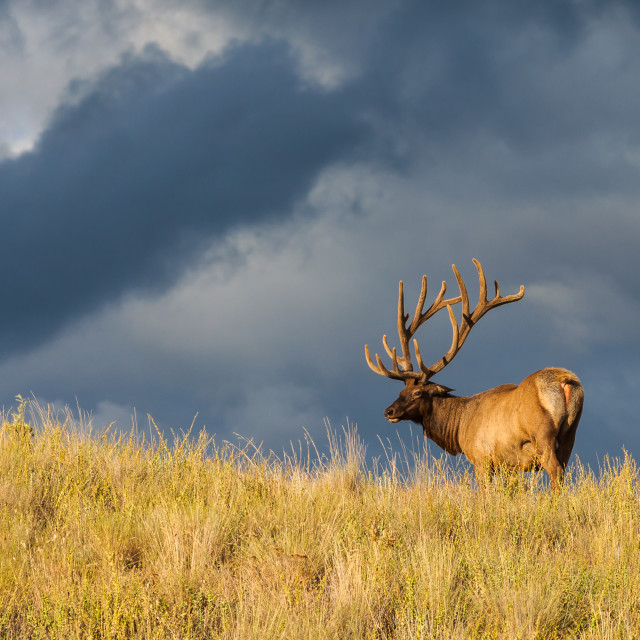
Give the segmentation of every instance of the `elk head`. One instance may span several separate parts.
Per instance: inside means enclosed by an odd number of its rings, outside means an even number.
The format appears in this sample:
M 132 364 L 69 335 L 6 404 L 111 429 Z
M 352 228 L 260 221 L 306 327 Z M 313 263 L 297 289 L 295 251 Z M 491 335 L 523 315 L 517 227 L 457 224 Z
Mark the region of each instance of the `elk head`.
M 430 382 L 422 383 L 409 382 L 405 388 L 400 393 L 399 397 L 383 412 L 386 419 L 393 423 L 403 420 L 409 420 L 419 423 L 423 420 L 423 418 L 431 413 L 433 397 L 447 397 L 452 390 L 450 388 Z
M 413 318 L 408 326 L 409 314 L 405 314 L 404 305 L 403 282 L 399 282 L 398 313 L 397 326 L 400 345 L 402 355 L 398 355 L 396 348 L 390 348 L 385 334 L 382 341 L 386 352 L 391 359 L 392 367 L 388 370 L 377 353 L 375 364 L 371 359 L 369 348 L 365 344 L 365 354 L 368 365 L 376 373 L 389 378 L 403 381 L 406 385 L 397 400 L 385 410 L 384 415 L 389 421 L 411 420 L 419 423 L 430 414 L 434 397 L 447 397 L 451 390 L 447 387 L 431 382 L 432 376 L 441 371 L 455 356 L 461 348 L 475 323 L 491 309 L 521 299 L 524 294 L 524 286 L 520 286 L 520 290 L 516 295 L 500 296 L 498 281 L 495 281 L 495 296 L 489 301 L 487 297 L 487 287 L 484 272 L 479 261 L 473 258 L 479 276 L 480 290 L 478 304 L 471 312 L 466 286 L 455 265 L 452 268 L 461 294 L 448 300 L 444 298 L 447 287 L 446 282 L 442 282 L 440 292 L 429 308 L 424 312 L 424 307 L 427 295 L 427 278 L 423 275 L 421 291 Z M 424 366 L 417 340 L 413 339 L 417 370 L 413 368 L 409 343 L 420 326 L 444 307 L 448 311 L 453 333 L 451 345 L 446 354 L 431 366 Z M 462 318 L 459 326 L 452 307 L 462 301 Z

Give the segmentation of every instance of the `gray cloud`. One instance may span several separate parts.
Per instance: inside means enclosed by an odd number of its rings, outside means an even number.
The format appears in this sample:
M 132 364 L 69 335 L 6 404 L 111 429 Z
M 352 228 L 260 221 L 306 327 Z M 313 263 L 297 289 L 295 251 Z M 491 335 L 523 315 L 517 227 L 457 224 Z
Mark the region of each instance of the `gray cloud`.
M 23 35 L 16 21 L 10 13 L 5 2 L 0 3 L 0 51 L 7 56 L 13 56 L 24 52 L 24 40 Z
M 372 41 L 366 80 L 369 90 L 379 92 L 372 101 L 379 107 L 388 104 L 388 116 L 402 119 L 410 136 L 416 129 L 422 132 L 421 141 L 440 152 L 442 147 L 457 149 L 470 136 L 485 135 L 502 142 L 517 152 L 538 153 L 583 139 L 586 131 L 590 133 L 587 142 L 593 144 L 595 134 L 625 132 L 632 126 L 637 136 L 637 113 L 640 96 L 633 70 L 640 54 L 640 42 L 637 27 L 629 25 L 629 13 L 624 10 L 606 12 L 577 8 L 588 5 L 565 3 L 562 12 L 557 3 L 531 3 L 528 13 L 510 3 L 487 3 L 455 3 L 435 12 L 429 5 L 413 6 L 393 15 L 390 24 L 385 24 L 381 39 Z
M 283 217 L 306 192 L 320 169 L 351 154 L 366 132 L 341 94 L 303 88 L 293 72 L 291 59 L 282 43 L 235 47 L 222 60 L 212 60 L 192 72 L 173 63 L 156 50 L 149 50 L 144 59 L 130 58 L 89 86 L 75 88 L 80 95 L 72 103 L 59 108 L 34 152 L 0 163 L 0 182 L 6 243 L 0 259 L 3 274 L 2 297 L 21 310 L 19 317 L 4 313 L 0 326 L 1 349 L 4 353 L 47 337 L 65 322 L 132 288 L 163 287 L 194 259 L 210 234 L 221 235 L 239 225 Z

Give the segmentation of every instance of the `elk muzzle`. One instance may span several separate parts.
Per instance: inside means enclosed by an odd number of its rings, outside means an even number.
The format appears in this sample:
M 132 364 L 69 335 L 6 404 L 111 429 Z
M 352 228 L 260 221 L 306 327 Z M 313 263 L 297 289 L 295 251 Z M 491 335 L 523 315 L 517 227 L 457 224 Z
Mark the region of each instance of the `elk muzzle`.
M 399 422 L 400 418 L 396 416 L 396 402 L 395 402 L 384 410 L 384 417 L 388 420 L 393 423 Z

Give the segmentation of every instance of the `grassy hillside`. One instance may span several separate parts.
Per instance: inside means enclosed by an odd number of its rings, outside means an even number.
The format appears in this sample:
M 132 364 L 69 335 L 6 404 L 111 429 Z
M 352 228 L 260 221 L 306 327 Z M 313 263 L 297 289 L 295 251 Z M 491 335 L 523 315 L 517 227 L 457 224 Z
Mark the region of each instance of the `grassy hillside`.
M 332 439 L 331 456 L 303 462 L 298 455 L 266 458 L 251 448 L 219 447 L 205 434 L 169 444 L 158 437 L 153 443 L 105 432 L 90 434 L 70 418 L 25 405 L 3 421 L 0 445 L 0 637 L 5 638 L 491 638 L 640 638 L 640 508 L 637 465 L 630 458 L 609 463 L 596 475 L 574 464 L 562 495 L 552 496 L 538 481 L 527 491 L 520 484 L 479 493 L 468 475 L 450 476 L 433 461 L 418 460 L 415 473 L 402 479 L 396 471 L 399 461 L 393 454 L 375 474 L 365 468 L 362 445 L 353 431 Z M 36 423 L 33 438 L 27 425 Z

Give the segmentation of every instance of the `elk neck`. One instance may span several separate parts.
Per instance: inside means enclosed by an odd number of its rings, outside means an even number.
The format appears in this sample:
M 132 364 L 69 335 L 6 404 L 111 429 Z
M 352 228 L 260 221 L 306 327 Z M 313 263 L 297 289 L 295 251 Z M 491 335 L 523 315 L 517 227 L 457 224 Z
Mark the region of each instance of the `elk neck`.
M 445 397 L 434 397 L 431 412 L 423 417 L 423 428 L 425 436 L 429 438 L 448 453 L 456 455 L 463 452 L 459 442 L 459 434 L 460 426 L 468 399 L 463 397 L 447 396 Z

